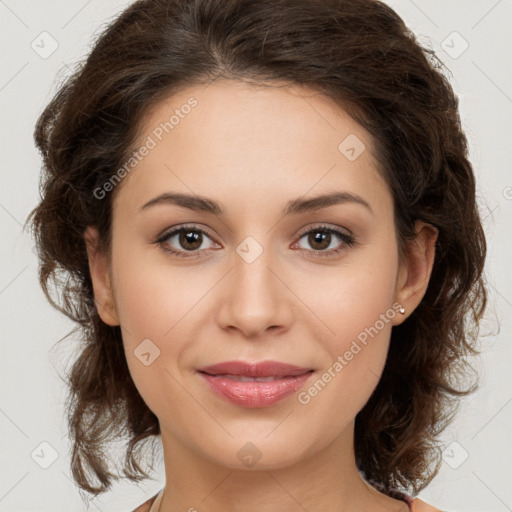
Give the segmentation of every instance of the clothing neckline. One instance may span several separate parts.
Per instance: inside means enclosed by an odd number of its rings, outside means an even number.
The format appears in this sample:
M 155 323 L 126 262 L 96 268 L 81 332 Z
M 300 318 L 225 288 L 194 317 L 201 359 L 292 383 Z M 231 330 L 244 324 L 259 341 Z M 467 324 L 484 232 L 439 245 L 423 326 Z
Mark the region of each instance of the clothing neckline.
M 164 487 L 153 497 L 154 500 L 148 512 L 158 512 L 163 496 Z

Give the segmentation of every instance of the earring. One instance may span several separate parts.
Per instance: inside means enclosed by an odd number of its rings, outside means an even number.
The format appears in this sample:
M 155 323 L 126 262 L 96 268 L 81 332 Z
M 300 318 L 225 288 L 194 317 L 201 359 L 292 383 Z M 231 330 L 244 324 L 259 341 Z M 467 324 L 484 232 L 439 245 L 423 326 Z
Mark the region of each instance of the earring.
M 405 309 L 402 305 L 402 307 L 400 307 L 399 311 L 401 314 L 405 314 Z

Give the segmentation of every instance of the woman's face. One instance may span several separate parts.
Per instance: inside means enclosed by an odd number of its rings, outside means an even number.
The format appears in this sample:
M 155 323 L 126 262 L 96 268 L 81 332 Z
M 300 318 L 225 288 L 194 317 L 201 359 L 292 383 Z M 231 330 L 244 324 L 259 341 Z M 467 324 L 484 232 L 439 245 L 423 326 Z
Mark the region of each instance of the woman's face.
M 377 172 L 371 137 L 364 129 L 322 95 L 298 86 L 278 88 L 255 87 L 230 80 L 185 89 L 149 112 L 141 129 L 136 160 L 127 163 L 113 204 L 112 247 L 109 276 L 102 281 L 92 266 L 94 288 L 105 322 L 120 325 L 130 373 L 143 399 L 159 419 L 163 442 L 227 467 L 280 468 L 325 449 L 337 439 L 351 440 L 354 419 L 376 387 L 385 363 L 392 326 L 404 321 L 396 302 L 410 310 L 421 300 L 422 288 L 407 280 L 407 269 L 399 266 L 390 189 Z M 199 369 L 229 360 L 254 364 L 264 361 L 284 363 L 312 371 L 299 378 L 283 377 L 273 382 L 240 382 L 240 377 L 206 377 Z M 314 198 L 330 194 L 331 199 L 315 202 Z M 183 196 L 177 203 L 171 196 L 176 194 Z

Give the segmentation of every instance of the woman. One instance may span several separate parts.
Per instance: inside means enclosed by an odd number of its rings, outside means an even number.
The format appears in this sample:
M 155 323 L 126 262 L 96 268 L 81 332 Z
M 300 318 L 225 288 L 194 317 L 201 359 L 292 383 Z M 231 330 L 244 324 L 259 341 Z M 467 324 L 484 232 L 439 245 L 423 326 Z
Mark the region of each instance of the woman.
M 114 478 L 104 449 L 121 437 L 128 437 L 123 475 L 134 482 L 148 476 L 136 450 L 161 436 L 166 474 L 165 488 L 136 509 L 140 512 L 243 510 L 436 511 L 414 496 L 436 475 L 441 462 L 437 437 L 453 417 L 457 398 L 474 390 L 455 387 L 452 376 L 476 350 L 474 344 L 487 299 L 482 276 L 487 247 L 475 198 L 475 180 L 459 118 L 458 102 L 433 53 L 421 47 L 394 11 L 376 0 L 142 0 L 131 5 L 101 35 L 84 64 L 63 86 L 39 119 L 34 137 L 44 159 L 42 198 L 31 217 L 41 259 L 40 280 L 49 301 L 79 323 L 85 343 L 69 375 L 69 425 L 73 446 L 71 471 L 80 488 L 96 495 L 109 489 Z M 60 302 L 50 295 L 52 281 L 61 289 Z

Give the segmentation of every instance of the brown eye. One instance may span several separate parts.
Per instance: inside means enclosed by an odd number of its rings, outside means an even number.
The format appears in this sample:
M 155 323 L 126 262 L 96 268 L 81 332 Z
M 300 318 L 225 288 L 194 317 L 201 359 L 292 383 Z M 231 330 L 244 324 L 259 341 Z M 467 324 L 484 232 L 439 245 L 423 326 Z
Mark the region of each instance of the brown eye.
M 156 242 L 161 246 L 164 251 L 183 257 L 198 257 L 201 251 L 211 248 L 213 244 L 209 235 L 204 230 L 194 227 L 183 226 L 160 237 Z M 210 240 L 210 246 L 203 246 L 207 240 Z
M 336 254 L 356 244 L 355 237 L 344 232 L 339 229 L 325 226 L 321 226 L 309 230 L 301 235 L 300 240 L 305 239 L 310 248 L 300 247 L 302 249 L 308 251 L 312 251 L 322 256 L 327 256 Z M 336 238 L 338 241 L 336 244 Z

